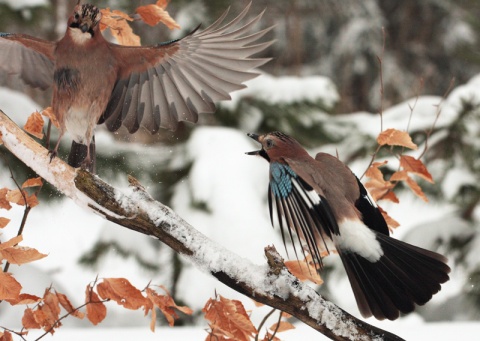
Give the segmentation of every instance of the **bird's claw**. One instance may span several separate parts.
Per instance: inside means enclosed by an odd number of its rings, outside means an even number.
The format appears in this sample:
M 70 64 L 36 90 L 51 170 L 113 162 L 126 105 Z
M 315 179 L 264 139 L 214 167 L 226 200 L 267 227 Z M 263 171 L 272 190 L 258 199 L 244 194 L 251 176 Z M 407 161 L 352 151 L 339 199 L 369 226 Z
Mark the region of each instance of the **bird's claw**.
M 48 153 L 49 156 L 50 154 L 50 164 L 52 161 L 57 155 L 58 154 L 56 150 L 49 150 Z

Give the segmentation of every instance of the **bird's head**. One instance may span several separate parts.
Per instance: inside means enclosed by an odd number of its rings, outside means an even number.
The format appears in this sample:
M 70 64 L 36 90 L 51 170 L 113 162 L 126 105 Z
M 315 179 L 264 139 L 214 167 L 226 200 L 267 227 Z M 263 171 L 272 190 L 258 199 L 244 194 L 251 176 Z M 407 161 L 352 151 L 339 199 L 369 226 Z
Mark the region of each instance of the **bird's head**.
M 253 133 L 246 134 L 251 138 L 260 143 L 262 147 L 260 150 L 245 153 L 248 155 L 258 155 L 264 158 L 269 162 L 277 162 L 284 158 L 292 158 L 300 156 L 307 153 L 297 141 L 291 137 L 281 132 L 276 131 L 262 135 L 258 135 Z
M 84 41 L 89 39 L 99 32 L 99 23 L 101 19 L 102 15 L 98 8 L 96 6 L 89 4 L 77 4 L 75 7 L 73 12 L 68 21 L 68 27 L 73 33 L 74 37 Z

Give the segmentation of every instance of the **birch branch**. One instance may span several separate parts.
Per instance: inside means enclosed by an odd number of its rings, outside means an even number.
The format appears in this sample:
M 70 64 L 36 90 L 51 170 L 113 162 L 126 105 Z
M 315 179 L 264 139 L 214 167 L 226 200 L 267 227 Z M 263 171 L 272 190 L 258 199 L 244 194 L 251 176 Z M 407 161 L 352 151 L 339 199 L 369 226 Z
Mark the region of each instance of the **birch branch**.
M 54 158 L 51 163 L 47 149 L 41 146 L 14 123 L 0 110 L 0 131 L 3 145 L 19 159 L 77 204 L 121 226 L 156 238 L 186 257 L 201 270 L 212 275 L 231 288 L 257 301 L 290 314 L 333 340 L 402 340 L 400 337 L 370 325 L 352 316 L 332 303 L 323 299 L 315 290 L 300 281 L 285 268 L 283 260 L 274 247 L 266 247 L 265 252 L 268 264 L 258 265 L 238 256 L 222 246 L 212 241 L 196 230 L 168 207 L 153 199 L 136 179 L 129 177 L 130 188 L 127 194 L 111 186 L 98 177 L 80 169 L 74 169 L 58 158 Z

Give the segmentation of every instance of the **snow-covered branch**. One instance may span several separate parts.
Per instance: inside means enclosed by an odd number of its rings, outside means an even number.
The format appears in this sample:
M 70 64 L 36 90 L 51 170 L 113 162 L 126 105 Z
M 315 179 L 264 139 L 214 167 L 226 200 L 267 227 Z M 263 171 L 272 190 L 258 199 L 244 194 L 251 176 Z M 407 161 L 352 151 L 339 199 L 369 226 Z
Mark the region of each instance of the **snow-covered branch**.
M 301 282 L 286 269 L 280 256 L 272 246 L 265 249 L 268 264 L 258 265 L 242 258 L 204 236 L 169 208 L 151 197 L 136 179 L 129 177 L 130 187 L 128 191 L 122 192 L 111 186 L 98 177 L 82 170 L 72 168 L 57 157 L 51 161 L 47 150 L 40 145 L 13 123 L 4 113 L 0 111 L 0 132 L 3 143 L 9 151 L 76 203 L 119 225 L 156 238 L 188 258 L 199 268 L 235 290 L 257 301 L 289 313 L 330 338 L 336 340 L 369 340 L 373 339 L 402 340 L 397 336 L 377 328 L 357 319 L 320 296 L 309 286 Z

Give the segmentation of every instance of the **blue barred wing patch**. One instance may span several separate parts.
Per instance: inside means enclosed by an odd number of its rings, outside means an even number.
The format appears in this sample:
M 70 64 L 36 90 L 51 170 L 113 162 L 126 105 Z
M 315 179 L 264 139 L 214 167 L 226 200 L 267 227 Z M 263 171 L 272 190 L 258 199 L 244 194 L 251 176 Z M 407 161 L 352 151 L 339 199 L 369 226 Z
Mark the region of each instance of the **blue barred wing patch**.
M 271 190 L 276 198 L 286 198 L 292 191 L 293 187 L 292 178 L 296 178 L 297 176 L 291 168 L 287 165 L 276 162 L 270 163 L 270 169 L 271 177 L 270 182 Z

